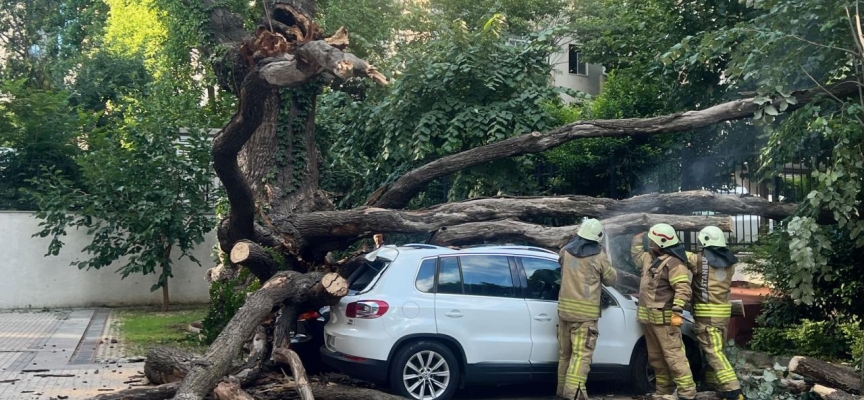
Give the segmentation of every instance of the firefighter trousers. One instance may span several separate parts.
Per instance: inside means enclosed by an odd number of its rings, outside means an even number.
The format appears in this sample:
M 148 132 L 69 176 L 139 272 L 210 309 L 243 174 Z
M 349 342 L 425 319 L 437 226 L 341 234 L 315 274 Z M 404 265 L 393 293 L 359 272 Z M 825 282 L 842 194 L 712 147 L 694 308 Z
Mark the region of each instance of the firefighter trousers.
M 737 376 L 733 367 L 725 355 L 723 351 L 727 328 L 713 326 L 700 322 L 698 317 L 695 326 L 698 341 L 703 351 L 707 364 L 705 380 L 709 387 L 712 389 L 725 392 L 737 390 L 741 388 Z
M 599 333 L 597 326 L 597 321 L 577 322 L 570 322 L 559 320 L 558 330 L 559 348 L 558 378 L 557 395 L 567 399 L 574 399 L 579 391 L 587 398 L 587 394 L 585 384 Z
M 672 395 L 677 385 L 679 398 L 696 398 L 696 387 L 683 344 L 680 328 L 666 325 L 643 324 L 647 347 L 649 365 L 654 369 L 656 380 L 656 395 Z

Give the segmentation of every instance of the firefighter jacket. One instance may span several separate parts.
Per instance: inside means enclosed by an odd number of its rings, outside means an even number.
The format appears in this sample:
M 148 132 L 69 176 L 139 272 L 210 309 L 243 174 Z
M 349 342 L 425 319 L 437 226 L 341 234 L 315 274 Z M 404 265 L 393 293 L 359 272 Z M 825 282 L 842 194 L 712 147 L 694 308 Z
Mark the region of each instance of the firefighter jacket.
M 694 273 L 691 286 L 693 292 L 692 301 L 694 317 L 704 324 L 720 328 L 727 327 L 731 314 L 730 289 L 735 269 L 734 262 L 730 264 L 728 260 L 719 260 L 713 257 L 708 257 L 703 253 L 688 253 L 688 268 Z M 711 265 L 710 258 L 714 258 L 716 265 Z
M 633 240 L 631 254 L 633 260 L 642 270 L 637 316 L 640 323 L 656 325 L 671 325 L 672 308 L 676 306 L 683 308 L 690 300 L 692 293 L 689 280 L 689 271 L 684 262 L 667 254 L 654 258 L 643 249 L 641 235 L 636 235 Z
M 559 252 L 559 262 L 562 267 L 561 287 L 558 302 L 558 313 L 560 319 L 569 322 L 577 322 L 596 321 L 600 318 L 601 284 L 608 286 L 614 285 L 617 278 L 617 273 L 610 263 L 606 253 L 598 246 L 595 252 L 590 251 L 586 254 L 576 251 L 570 252 L 567 246 Z

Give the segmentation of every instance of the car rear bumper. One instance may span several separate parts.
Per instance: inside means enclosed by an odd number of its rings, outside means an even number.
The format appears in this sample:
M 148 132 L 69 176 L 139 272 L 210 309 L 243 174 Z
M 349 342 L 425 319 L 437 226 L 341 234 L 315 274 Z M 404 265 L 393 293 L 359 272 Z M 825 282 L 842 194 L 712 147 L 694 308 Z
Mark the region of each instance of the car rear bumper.
M 369 381 L 376 383 L 387 383 L 388 365 L 386 361 L 358 358 L 360 357 L 351 357 L 341 353 L 330 350 L 325 346 L 321 348 L 321 357 L 325 364 L 342 372 L 354 378 Z

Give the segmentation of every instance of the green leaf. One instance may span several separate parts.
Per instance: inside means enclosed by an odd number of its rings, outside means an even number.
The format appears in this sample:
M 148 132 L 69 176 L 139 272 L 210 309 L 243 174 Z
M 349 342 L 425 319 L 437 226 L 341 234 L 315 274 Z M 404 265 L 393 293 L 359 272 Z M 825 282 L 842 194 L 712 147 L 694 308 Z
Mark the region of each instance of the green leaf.
M 772 105 L 769 105 L 765 107 L 765 114 L 772 116 L 776 116 L 780 114 L 779 113 L 777 109 Z

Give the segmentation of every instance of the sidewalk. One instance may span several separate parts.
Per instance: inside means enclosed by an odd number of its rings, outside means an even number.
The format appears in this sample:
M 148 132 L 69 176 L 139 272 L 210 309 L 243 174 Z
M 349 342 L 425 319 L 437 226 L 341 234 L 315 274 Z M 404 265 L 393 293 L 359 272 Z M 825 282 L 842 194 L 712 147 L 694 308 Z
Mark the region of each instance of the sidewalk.
M 101 361 L 100 355 L 115 353 L 110 340 L 104 340 L 110 309 L 77 309 L 44 312 L 32 311 L 10 311 L 0 312 L 0 400 L 14 400 L 85 399 L 96 395 L 127 388 L 134 384 L 145 381 L 143 377 L 137 377 L 143 370 L 143 362 L 131 363 L 113 360 Z

